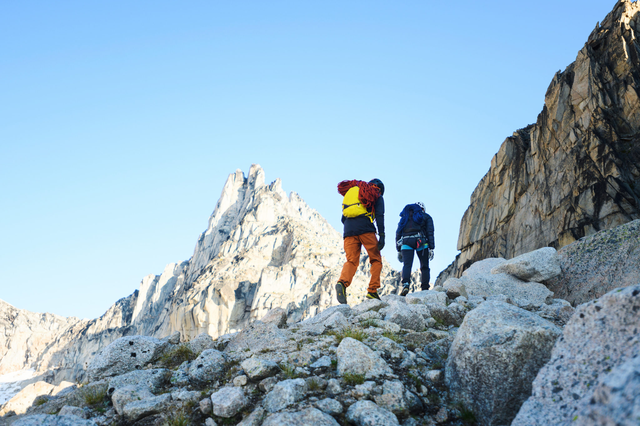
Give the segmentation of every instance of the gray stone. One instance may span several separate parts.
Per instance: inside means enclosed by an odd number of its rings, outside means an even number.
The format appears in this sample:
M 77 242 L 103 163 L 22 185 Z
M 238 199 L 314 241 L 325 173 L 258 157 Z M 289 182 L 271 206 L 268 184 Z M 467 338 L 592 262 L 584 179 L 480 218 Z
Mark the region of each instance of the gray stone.
M 206 415 L 211 415 L 213 406 L 210 397 L 202 399 L 199 403 L 199 407 L 201 412 Z
M 350 324 L 346 317 L 340 312 L 335 312 L 325 320 L 322 323 L 323 326 L 331 330 L 342 330 L 350 327 Z
M 296 402 L 302 399 L 306 395 L 308 388 L 306 381 L 303 379 L 289 379 L 277 383 L 273 388 L 266 396 L 263 401 L 263 406 L 267 411 L 272 413 L 279 411 L 292 405 Z
M 137 386 L 145 386 L 153 393 L 158 392 L 170 380 L 171 372 L 166 369 L 152 369 L 148 370 L 137 370 L 114 377 L 109 380 L 108 393 L 110 396 L 116 390 L 123 387 L 132 385 Z
M 640 357 L 640 324 L 638 320 L 640 309 L 640 284 L 626 288 L 614 290 L 596 300 L 580 305 L 564 328 L 562 336 L 555 346 L 550 360 L 539 372 L 533 383 L 531 396 L 523 405 L 514 421 L 513 425 L 540 425 L 569 423 L 576 415 L 580 415 L 579 408 L 591 402 L 596 388 L 605 387 L 606 376 L 618 367 L 635 358 Z
M 312 364 L 310 366 L 312 369 L 322 371 L 327 371 L 331 369 L 332 367 L 332 361 L 330 357 L 326 355 L 324 355 Z
M 440 383 L 444 377 L 443 371 L 441 370 L 429 370 L 424 373 L 424 378 L 433 383 Z
M 513 258 L 492 269 L 490 273 L 494 274 L 505 273 L 516 277 L 525 282 L 542 282 L 555 277 L 561 274 L 560 261 L 556 249 L 552 247 L 544 247 L 537 250 L 532 251 Z
M 186 361 L 181 364 L 179 368 L 171 373 L 170 383 L 174 386 L 188 386 L 190 383 L 189 369 L 191 364 L 189 361 Z
M 270 377 L 263 379 L 259 384 L 259 389 L 264 392 L 266 393 L 270 392 L 278 381 L 275 377 Z
M 274 324 L 276 327 L 281 328 L 285 327 L 287 322 L 287 315 L 285 310 L 280 307 L 269 310 L 261 320 L 264 324 Z
M 339 423 L 331 416 L 315 408 L 311 407 L 298 412 L 289 412 L 273 414 L 266 418 L 262 426 L 299 426 L 303 425 L 324 426 L 339 426 Z
M 467 315 L 456 336 L 450 350 L 446 366 L 446 382 L 454 399 L 461 402 L 474 413 L 480 423 L 496 425 L 509 424 L 516 414 L 519 407 L 530 394 L 531 384 L 538 371 L 550 358 L 553 345 L 562 332 L 559 328 L 535 314 L 501 302 L 486 302 Z
M 346 414 L 347 420 L 357 426 L 388 426 L 399 425 L 396 415 L 389 411 L 376 405 L 373 401 L 363 400 L 357 402 L 349 407 Z
M 209 418 L 205 419 L 205 426 L 218 426 L 216 422 L 212 418 Z
M 343 390 L 341 386 L 339 381 L 336 379 L 329 379 L 328 382 L 326 390 L 327 395 L 335 397 L 339 396 L 342 394 Z
M 412 293 L 406 296 L 406 303 L 409 304 L 433 304 L 443 306 L 447 306 L 447 297 L 446 293 L 438 291 L 432 290 L 423 290 L 423 291 Z
M 595 299 L 618 287 L 626 287 L 640 282 L 640 220 L 636 220 L 626 224 L 590 235 L 560 249 L 558 253 L 563 274 L 546 282 L 557 298 L 565 299 L 575 306 Z
M 540 316 L 548 320 L 561 327 L 562 327 L 569 321 L 575 310 L 568 301 L 560 299 L 554 299 L 552 303 L 543 305 L 538 310 L 534 311 Z
M 181 339 L 181 335 L 180 331 L 174 331 L 173 333 L 163 339 L 167 342 L 172 345 L 176 345 L 180 343 Z
M 213 339 L 209 334 L 205 333 L 201 333 L 193 339 L 187 344 L 190 349 L 196 354 L 199 354 L 208 349 L 215 349 L 217 345 Z
M 368 379 L 378 377 L 387 374 L 393 374 L 392 370 L 382 358 L 368 347 L 359 341 L 352 338 L 346 337 L 339 345 L 336 353 L 338 362 L 337 368 L 339 376 L 343 376 L 348 373 L 351 374 L 359 374 L 363 375 Z
M 88 417 L 87 414 L 82 408 L 73 406 L 72 406 L 67 405 L 62 407 L 62 408 L 58 413 L 59 416 L 76 416 L 85 419 Z
M 341 403 L 335 399 L 329 398 L 325 398 L 315 403 L 315 406 L 322 411 L 330 415 L 338 415 L 342 413 L 344 409 Z
M 598 380 L 598 384 L 594 387 L 593 396 L 589 401 L 582 399 L 577 410 L 577 420 L 581 424 L 590 426 L 607 425 L 637 425 L 640 419 L 640 357 L 630 360 L 613 369 L 610 373 Z
M 372 381 L 367 381 L 360 385 L 356 385 L 354 391 L 354 396 L 359 399 L 368 397 L 375 392 L 376 382 Z
M 383 336 L 376 341 L 372 348 L 383 353 L 387 357 L 396 360 L 402 359 L 405 351 L 403 347 L 389 338 Z
M 268 377 L 274 376 L 280 372 L 280 367 L 276 363 L 272 361 L 255 358 L 249 358 L 241 362 L 241 366 L 247 376 L 252 380 L 256 381 L 261 380 Z
M 14 426 L 96 426 L 94 419 L 85 420 L 73 415 L 47 415 L 41 414 L 39 415 L 33 415 L 25 416 L 19 419 L 12 424 Z
M 229 418 L 234 416 L 247 406 L 248 402 L 249 402 L 242 389 L 238 387 L 224 387 L 211 395 L 212 407 L 213 414 L 220 417 Z
M 262 407 L 256 407 L 251 413 L 240 422 L 237 426 L 261 426 L 266 413 Z
M 167 409 L 171 400 L 171 394 L 163 394 L 165 395 L 156 396 L 140 400 L 133 401 L 126 404 L 123 409 L 123 414 L 129 421 L 134 422 L 145 417 L 161 413 Z
M 465 286 L 463 281 L 457 278 L 450 278 L 443 284 L 443 288 L 445 289 L 447 297 L 452 300 L 453 300 L 461 296 L 468 297 Z
M 241 387 L 246 385 L 248 383 L 248 379 L 246 375 L 242 375 L 235 377 L 233 380 L 233 385 Z
M 411 309 L 411 305 L 394 303 L 388 307 L 383 309 L 385 315 L 384 320 L 398 324 L 401 328 L 418 331 L 423 331 L 426 327 L 423 315 L 416 310 Z
M 172 401 L 185 402 L 199 402 L 201 396 L 201 392 L 195 391 L 189 391 L 185 389 L 178 389 L 170 393 L 171 395 Z
M 191 364 L 188 372 L 190 379 L 198 383 L 206 383 L 216 380 L 220 377 L 224 370 L 226 360 L 223 353 L 214 349 L 207 349 L 200 354 Z
M 141 369 L 147 364 L 157 359 L 167 346 L 168 342 L 151 337 L 145 336 L 131 336 L 117 339 L 107 346 L 97 354 L 88 366 L 87 370 L 87 374 L 91 381 L 96 381 L 101 378 L 120 375 L 137 369 Z
M 316 315 L 301 322 L 299 326 L 306 326 L 310 325 L 321 324 L 331 316 L 337 312 L 339 312 L 346 317 L 351 317 L 353 313 L 351 307 L 347 304 L 338 304 L 340 305 L 335 305 L 328 308 Z
M 353 315 L 359 316 L 365 313 L 370 312 L 376 312 L 383 308 L 387 306 L 387 304 L 380 300 L 370 299 L 365 299 L 362 303 L 356 305 L 351 308 Z
M 124 408 L 128 403 L 144 399 L 151 398 L 155 395 L 145 386 L 128 385 L 130 386 L 121 387 L 115 390 L 111 396 L 111 400 L 116 411 L 120 415 L 124 415 Z
M 460 326 L 462 323 L 467 312 L 467 310 L 461 305 L 457 303 L 453 303 L 448 306 L 444 307 L 437 305 L 431 305 L 430 308 L 432 317 L 436 320 L 436 322 L 447 326 L 451 325 L 456 326 Z
M 390 411 L 397 416 L 406 417 L 409 413 L 409 407 L 404 397 L 405 391 L 404 385 L 400 381 L 397 380 L 393 381 L 385 381 L 383 385 L 383 391 L 382 395 L 375 396 L 374 400 L 378 406 L 387 410 Z
M 266 324 L 259 321 L 254 321 L 237 334 L 232 337 L 229 343 L 224 350 L 225 353 L 243 353 L 247 350 L 257 353 L 267 351 L 280 351 L 285 348 L 291 347 L 295 344 L 290 339 L 294 337 L 293 333 L 289 332 L 288 330 L 280 329 L 273 323 Z

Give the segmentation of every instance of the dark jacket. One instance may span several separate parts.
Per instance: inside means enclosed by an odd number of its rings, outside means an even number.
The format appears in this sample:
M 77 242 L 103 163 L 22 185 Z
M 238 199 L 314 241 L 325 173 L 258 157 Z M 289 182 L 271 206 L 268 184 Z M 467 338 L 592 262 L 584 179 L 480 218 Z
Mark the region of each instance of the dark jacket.
M 342 216 L 342 222 L 344 225 L 344 231 L 343 235 L 344 237 L 361 235 L 367 233 L 376 232 L 376 228 L 369 217 L 363 215 L 353 218 L 349 218 Z M 375 214 L 375 222 L 377 226 L 378 235 L 385 235 L 384 217 L 385 209 L 383 196 L 380 196 L 377 200 L 374 206 Z
M 420 233 L 426 238 L 430 249 L 435 249 L 434 226 L 432 217 L 426 213 L 423 213 L 424 217 L 422 223 L 415 223 L 411 214 L 403 228 L 398 227 L 396 234 L 396 242 L 400 240 L 401 237 L 405 236 L 414 235 Z

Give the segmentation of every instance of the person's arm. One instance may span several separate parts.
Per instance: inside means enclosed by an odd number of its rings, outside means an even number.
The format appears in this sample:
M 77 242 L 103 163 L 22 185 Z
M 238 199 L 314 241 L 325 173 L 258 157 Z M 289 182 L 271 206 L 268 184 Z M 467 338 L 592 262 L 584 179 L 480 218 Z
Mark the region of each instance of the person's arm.
M 434 225 L 432 219 L 430 215 L 426 214 L 426 219 L 423 225 L 423 232 L 425 233 L 427 240 L 430 249 L 435 249 Z
M 385 244 L 385 230 L 384 217 L 385 211 L 384 200 L 381 195 L 375 203 L 375 219 L 379 237 L 379 242 L 378 247 L 381 251 Z

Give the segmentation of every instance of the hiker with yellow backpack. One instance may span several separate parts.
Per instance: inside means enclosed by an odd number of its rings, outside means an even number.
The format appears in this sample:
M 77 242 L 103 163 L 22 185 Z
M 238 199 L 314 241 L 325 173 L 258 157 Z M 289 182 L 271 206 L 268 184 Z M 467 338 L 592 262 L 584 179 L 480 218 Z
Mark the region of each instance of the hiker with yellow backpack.
M 377 291 L 380 287 L 380 278 L 382 267 L 382 260 L 380 252 L 385 244 L 384 207 L 384 184 L 378 179 L 374 179 L 369 182 L 355 180 L 343 181 L 338 184 L 338 192 L 343 196 L 342 213 L 342 222 L 344 226 L 344 248 L 347 260 L 344 265 L 338 282 L 335 286 L 339 303 L 343 304 L 347 303 L 346 289 L 351 283 L 359 264 L 361 249 L 363 245 L 367 252 L 371 266 L 371 277 L 366 298 L 380 300 Z M 377 232 L 380 239 L 376 238 L 376 227 L 374 221 L 377 226 Z

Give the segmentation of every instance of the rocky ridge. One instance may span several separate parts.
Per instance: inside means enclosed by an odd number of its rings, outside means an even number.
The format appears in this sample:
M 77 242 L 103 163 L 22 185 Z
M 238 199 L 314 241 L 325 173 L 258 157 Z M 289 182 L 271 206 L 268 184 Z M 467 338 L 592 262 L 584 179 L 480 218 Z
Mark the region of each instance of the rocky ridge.
M 508 261 L 499 258 L 476 263 L 463 280 L 450 279 L 446 286 L 401 297 L 393 294 L 374 300 L 329 307 L 304 320 L 289 317 L 285 308 L 273 308 L 241 331 L 213 338 L 205 332 L 184 343 L 179 331 L 163 339 L 146 336 L 130 336 L 117 339 L 97 353 L 88 364 L 84 386 L 70 386 L 56 394 L 48 389 L 38 396 L 25 390 L 2 407 L 0 423 L 17 426 L 46 425 L 128 425 L 229 424 L 261 426 L 282 425 L 468 425 L 538 424 L 567 423 L 577 416 L 589 424 L 631 421 L 637 414 L 637 358 L 640 353 L 637 318 L 640 307 L 640 285 L 615 290 L 575 309 L 566 301 L 552 298 L 552 294 L 529 290 L 536 282 L 521 279 L 547 279 L 559 273 L 559 258 L 554 249 L 542 249 Z M 511 280 L 506 294 L 486 294 L 485 282 Z M 33 401 L 29 407 L 18 401 Z
M 229 176 L 206 230 L 200 235 L 191 260 L 168 265 L 160 276 L 149 275 L 143 279 L 139 290 L 117 302 L 100 318 L 89 321 L 21 311 L 4 302 L 0 303 L 1 350 L 0 371 L 7 372 L 30 367 L 53 374 L 52 382 L 83 380 L 87 364 L 97 352 L 115 340 L 124 336 L 143 335 L 162 338 L 178 331 L 186 341 L 204 332 L 213 337 L 244 329 L 251 322 L 277 307 L 284 308 L 290 321 L 300 321 L 336 303 L 333 286 L 338 278 L 344 258 L 341 236 L 314 210 L 295 193 L 286 196 L 279 179 L 266 185 L 264 172 L 260 166 L 252 165 L 247 177 L 239 170 Z M 368 258 L 364 255 L 349 292 L 349 298 L 360 301 L 364 297 L 369 277 Z M 384 260 L 381 294 L 386 294 L 396 290 L 399 278 Z
M 472 194 L 470 204 L 461 221 L 458 248 L 461 252 L 452 266 L 443 273 L 437 284 L 443 283 L 450 276 L 459 277 L 473 262 L 490 257 L 510 258 L 546 246 L 560 248 L 585 236 L 640 218 L 640 100 L 640 47 L 637 36 L 640 26 L 640 4 L 629 0 L 619 0 L 609 15 L 593 31 L 573 64 L 555 75 L 545 95 L 545 105 L 535 124 L 519 130 L 506 139 L 491 162 L 491 167 Z

